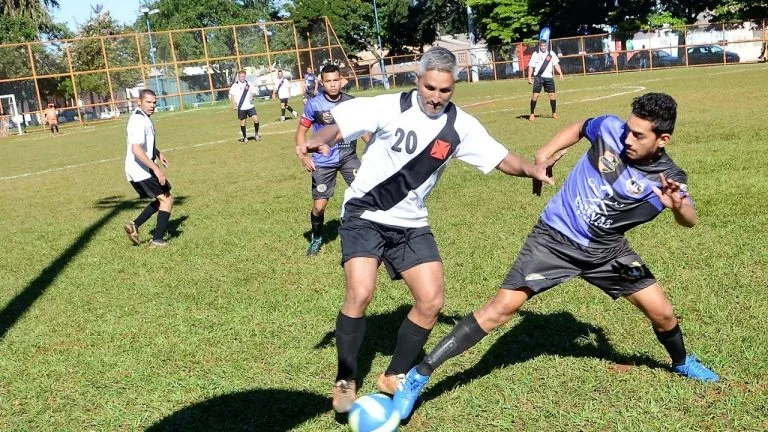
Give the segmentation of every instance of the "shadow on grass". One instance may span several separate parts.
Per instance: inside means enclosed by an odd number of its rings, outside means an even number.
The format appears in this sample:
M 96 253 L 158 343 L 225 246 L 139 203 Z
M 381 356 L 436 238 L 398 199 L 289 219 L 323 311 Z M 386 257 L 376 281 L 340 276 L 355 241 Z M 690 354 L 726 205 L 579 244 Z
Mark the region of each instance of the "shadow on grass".
M 302 391 L 275 389 L 255 389 L 220 396 L 191 405 L 173 413 L 146 429 L 149 432 L 172 431 L 250 431 L 267 432 L 288 431 L 332 408 L 329 397 Z
M 579 320 L 568 312 L 561 312 L 545 314 L 522 310 L 518 315 L 523 319 L 504 333 L 483 356 L 477 364 L 465 371 L 438 381 L 423 394 L 424 401 L 435 398 L 444 392 L 490 374 L 493 370 L 528 361 L 542 355 L 553 355 L 563 357 L 590 358 L 602 359 L 620 365 L 639 365 L 651 368 L 669 368 L 646 354 L 627 355 L 617 352 L 611 345 L 602 328 Z
M 336 240 L 339 234 L 339 229 L 341 225 L 341 221 L 338 219 L 332 219 L 324 224 L 323 231 L 323 244 L 326 244 Z M 305 238 L 308 242 L 311 240 L 312 232 L 313 231 L 309 230 L 304 233 Z
M 7 333 L 35 302 L 39 298 L 44 294 L 46 290 L 71 261 L 89 242 L 98 231 L 112 219 L 123 211 L 143 208 L 146 204 L 136 200 L 127 200 L 120 196 L 111 196 L 99 200 L 94 204 L 94 208 L 101 209 L 108 209 L 109 211 L 84 230 L 70 246 L 66 249 L 51 263 L 40 272 L 38 276 L 34 279 L 0 310 L 0 341 Z M 176 201 L 183 201 L 185 197 L 177 197 Z
M 363 387 L 362 379 L 370 372 L 373 361 L 377 354 L 391 356 L 394 352 L 398 332 L 412 305 L 403 305 L 387 313 L 366 316 L 366 334 L 358 358 L 358 379 L 362 380 L 358 383 L 358 388 Z M 335 337 L 334 332 L 330 331 L 315 345 L 315 349 L 325 348 L 334 344 Z M 439 323 L 453 325 L 461 320 L 462 316 L 448 316 L 440 314 L 438 318 Z M 419 362 L 424 355 L 423 350 L 418 357 Z M 329 378 L 335 378 L 335 372 Z

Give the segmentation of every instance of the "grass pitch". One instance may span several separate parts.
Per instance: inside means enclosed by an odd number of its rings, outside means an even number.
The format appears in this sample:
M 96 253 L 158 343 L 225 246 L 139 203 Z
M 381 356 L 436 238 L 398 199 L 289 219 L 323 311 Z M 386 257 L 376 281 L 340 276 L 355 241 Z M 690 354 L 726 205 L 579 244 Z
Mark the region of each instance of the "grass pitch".
M 257 104 L 262 123 L 262 141 L 241 144 L 235 114 L 226 106 L 155 115 L 159 147 L 167 152 L 176 203 L 170 225 L 171 246 L 161 250 L 130 246 L 121 226 L 143 208 L 123 176 L 126 119 L 63 130 L 57 138 L 41 132 L 0 140 L 0 245 L 0 430 L 37 431 L 186 430 L 323 431 L 347 428 L 331 411 L 329 395 L 336 364 L 332 328 L 343 294 L 337 218 L 344 187 L 340 187 L 327 212 L 326 242 L 319 257 L 305 258 L 309 227 L 310 181 L 293 154 L 294 122 L 280 123 L 276 101 Z M 669 92 L 679 103 L 678 125 L 668 152 L 688 172 L 700 223 L 692 231 L 676 226 L 669 212 L 628 235 L 671 297 L 689 348 L 723 377 L 721 384 L 705 385 L 676 377 L 666 370 L 668 359 L 643 316 L 626 301 L 614 301 L 582 281 L 572 281 L 534 299 L 507 325 L 438 370 L 425 392 L 426 401 L 402 431 L 540 430 L 768 430 L 765 360 L 768 356 L 768 247 L 768 190 L 766 65 L 729 66 L 568 78 L 557 83 L 560 120 L 550 120 L 546 97 L 540 98 L 535 124 L 518 117 L 527 115 L 530 87 L 522 80 L 459 85 L 453 100 L 479 119 L 496 139 L 527 157 L 568 122 L 606 113 L 627 117 L 631 98 L 648 91 Z M 430 199 L 430 220 L 446 265 L 447 303 L 427 346 L 429 350 L 457 321 L 492 296 L 554 188 L 538 199 L 530 194 L 530 182 L 497 173 L 486 177 L 470 166 L 454 160 Z M 382 270 L 361 355 L 362 393 L 375 391 L 375 378 L 389 362 L 398 328 L 411 300 L 404 284 L 390 282 Z M 560 182 L 587 145 L 584 141 L 566 156 L 555 171 Z M 148 241 L 155 218 L 142 227 L 141 236 Z

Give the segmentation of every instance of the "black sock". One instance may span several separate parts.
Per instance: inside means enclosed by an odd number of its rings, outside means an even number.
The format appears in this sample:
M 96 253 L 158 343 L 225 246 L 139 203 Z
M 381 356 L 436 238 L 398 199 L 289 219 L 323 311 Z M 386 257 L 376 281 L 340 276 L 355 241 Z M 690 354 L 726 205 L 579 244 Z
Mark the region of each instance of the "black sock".
M 366 328 L 366 322 L 365 317 L 353 318 L 347 316 L 339 312 L 336 322 L 336 339 L 338 362 L 336 381 L 343 380 L 356 380 L 357 372 L 357 358 L 359 350 L 362 344 Z
M 654 330 L 657 338 L 661 344 L 665 347 L 671 358 L 673 366 L 685 363 L 686 351 L 684 344 L 682 332 L 678 324 L 673 329 L 661 332 Z
M 55 131 L 57 133 L 59 133 L 59 129 L 58 125 L 54 125 Z
M 387 369 L 384 375 L 393 375 L 406 373 L 414 363 L 424 346 L 431 331 L 416 324 L 406 317 L 401 326 L 398 333 L 397 342 L 393 356 Z
M 552 112 L 554 115 L 556 112 L 556 100 L 552 99 L 551 101 L 550 99 L 550 104 Z
M 243 138 L 246 138 L 246 127 L 243 125 L 240 126 L 241 133 Z
M 159 203 L 155 200 L 146 207 L 134 221 L 133 221 L 137 228 L 141 226 L 144 223 L 153 215 L 159 210 Z
M 255 136 L 256 135 L 258 135 L 259 129 L 259 122 L 255 122 L 254 125 Z
M 312 238 L 322 238 L 322 233 L 324 221 L 324 215 L 317 216 L 311 211 L 310 216 L 312 232 Z
M 473 314 L 470 314 L 460 321 L 436 346 L 425 358 L 423 362 L 417 366 L 417 372 L 422 375 L 431 375 L 434 370 L 447 360 L 462 353 L 473 346 L 488 334 L 479 326 Z
M 290 105 L 286 105 L 286 109 L 291 113 L 295 112 L 294 111 L 294 110 Z
M 531 100 L 530 103 L 530 112 L 532 116 L 534 113 L 537 102 L 536 100 Z
M 162 240 L 163 235 L 167 227 L 170 217 L 171 213 L 170 212 L 159 210 L 157 218 L 157 223 L 155 231 L 153 236 L 153 240 Z
M 281 117 L 284 117 L 285 115 L 285 108 L 281 108 Z

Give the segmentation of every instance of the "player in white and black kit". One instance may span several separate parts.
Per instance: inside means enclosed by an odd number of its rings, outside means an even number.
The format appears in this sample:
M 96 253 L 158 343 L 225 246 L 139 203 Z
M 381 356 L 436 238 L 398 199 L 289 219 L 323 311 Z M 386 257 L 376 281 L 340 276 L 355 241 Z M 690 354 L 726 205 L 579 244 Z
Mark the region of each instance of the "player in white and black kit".
M 254 139 L 260 140 L 259 129 L 259 120 L 257 112 L 253 103 L 253 98 L 257 93 L 257 88 L 246 80 L 246 73 L 242 70 L 238 72 L 238 78 L 229 90 L 229 99 L 237 113 L 238 119 L 240 122 L 240 130 L 243 137 L 238 141 L 246 142 L 247 138 L 245 122 L 247 118 L 251 117 L 254 127 Z
M 718 375 L 700 363 L 696 357 L 687 353 L 680 327 L 672 306 L 657 280 L 626 239 L 625 232 L 636 226 L 653 220 L 666 208 L 671 210 L 677 224 L 691 228 L 697 223 L 697 215 L 687 187 L 687 175 L 664 150 L 675 127 L 677 103 L 667 94 L 649 93 L 635 99 L 632 104 L 632 113 L 625 122 L 612 114 L 593 118 L 567 126 L 537 152 L 536 159 L 542 161 L 564 151 L 586 137 L 591 146 L 577 163 L 556 195 L 550 200 L 526 241 L 496 295 L 476 312 L 467 316 L 435 346 L 422 363 L 410 370 L 394 396 L 393 403 L 403 419 L 409 416 L 418 395 L 435 369 L 447 360 L 469 349 L 494 329 L 507 322 L 528 299 L 577 276 L 600 289 L 614 299 L 625 298 L 646 315 L 658 340 L 671 357 L 673 372 L 688 378 L 710 382 L 719 381 Z M 533 184 L 535 193 L 540 185 Z
M 274 99 L 275 95 L 279 98 L 281 110 L 281 114 L 280 121 L 285 121 L 285 113 L 286 109 L 292 114 L 294 119 L 298 118 L 298 113 L 287 103 L 290 96 L 290 82 L 284 75 L 282 70 L 279 70 L 272 96 Z
M 340 104 L 331 110 L 336 123 L 320 130 L 299 150 L 317 149 L 328 155 L 330 145 L 351 140 L 368 133 L 373 133 L 356 178 L 345 194 L 340 232 L 346 284 L 344 302 L 336 321 L 336 340 L 338 356 L 338 369 L 333 392 L 333 407 L 338 412 L 347 412 L 356 397 L 357 359 L 366 326 L 364 314 L 374 292 L 378 268 L 382 261 L 393 279 L 403 278 L 414 297 L 414 305 L 400 328 L 393 357 L 386 371 L 378 377 L 377 386 L 383 392 L 392 394 L 405 373 L 420 353 L 443 305 L 444 299 L 443 263 L 427 220 L 426 198 L 439 179 L 450 159 L 456 158 L 474 166 L 486 174 L 495 168 L 509 175 L 531 177 L 553 184 L 545 172 L 555 159 L 535 165 L 510 152 L 490 136 L 477 120 L 450 102 L 458 72 L 455 56 L 445 48 L 433 47 L 421 57 L 417 79 L 418 89 L 410 92 L 355 99 Z
M 540 94 L 543 88 L 548 94 L 552 111 L 552 117 L 555 119 L 559 118 L 557 114 L 555 84 L 553 77 L 553 69 L 558 72 L 560 80 L 563 80 L 563 74 L 559 64 L 559 60 L 557 56 L 553 51 L 549 49 L 549 43 L 546 39 L 539 42 L 539 48 L 531 57 L 528 69 L 528 82 L 533 85 L 532 97 L 530 103 L 530 110 L 529 121 L 535 121 L 535 108 Z
M 329 154 L 314 153 L 310 156 L 297 151 L 303 167 L 312 174 L 312 188 L 313 207 L 310 214 L 311 229 L 312 233 L 307 255 L 312 256 L 318 254 L 322 245 L 325 210 L 329 200 L 335 193 L 337 174 L 340 173 L 347 184 L 351 184 L 360 166 L 360 160 L 356 154 L 357 140 L 340 143 L 332 147 Z M 300 120 L 296 130 L 295 141 L 298 150 L 304 145 L 308 130 L 312 128 L 313 133 L 334 123 L 334 119 L 331 113 L 332 108 L 343 102 L 354 98 L 346 93 L 341 92 L 341 80 L 340 69 L 336 65 L 328 64 L 321 70 L 321 78 L 323 82 L 323 91 L 318 95 L 310 99 L 305 106 L 303 115 Z M 365 135 L 362 139 L 367 142 L 369 135 Z
M 152 239 L 149 244 L 150 247 L 163 247 L 168 244 L 163 238 L 170 216 L 173 205 L 173 198 L 171 194 L 171 185 L 159 166 L 154 161 L 158 158 L 164 167 L 168 167 L 169 163 L 165 156 L 156 146 L 155 129 L 150 117 L 154 112 L 156 105 L 156 95 L 152 90 L 144 89 L 139 92 L 139 106 L 130 117 L 127 126 L 127 150 L 125 162 L 125 173 L 128 180 L 141 198 L 149 198 L 153 200 L 136 219 L 125 224 L 124 229 L 132 243 L 139 246 L 140 242 L 138 228 L 151 217 L 154 213 L 158 212 L 156 228 Z

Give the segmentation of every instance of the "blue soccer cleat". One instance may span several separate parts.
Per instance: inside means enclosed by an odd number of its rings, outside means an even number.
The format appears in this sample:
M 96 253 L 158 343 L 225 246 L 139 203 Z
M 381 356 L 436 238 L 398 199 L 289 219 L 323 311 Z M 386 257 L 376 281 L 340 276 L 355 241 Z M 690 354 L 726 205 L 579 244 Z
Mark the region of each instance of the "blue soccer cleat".
M 672 367 L 673 372 L 682 376 L 693 379 L 709 382 L 715 382 L 719 381 L 719 376 L 715 373 L 700 363 L 700 362 L 694 355 L 688 355 L 685 360 L 685 363 Z
M 408 372 L 398 386 L 393 396 L 393 404 L 401 419 L 405 419 L 411 415 L 414 405 L 422 390 L 429 380 L 430 376 L 419 375 L 415 367 Z
M 309 256 L 314 256 L 318 254 L 319 253 L 322 246 L 322 237 L 315 238 L 314 236 L 313 236 L 310 242 L 310 244 L 307 250 L 306 255 Z

